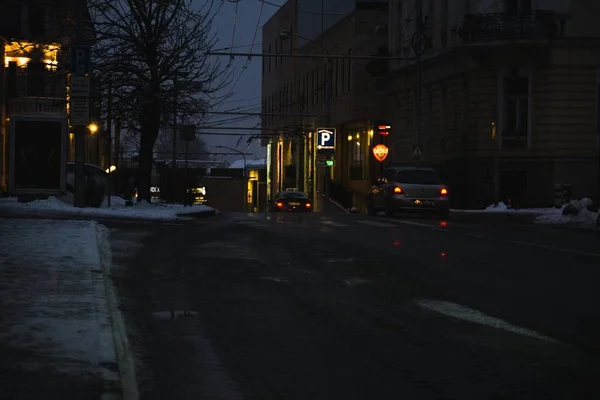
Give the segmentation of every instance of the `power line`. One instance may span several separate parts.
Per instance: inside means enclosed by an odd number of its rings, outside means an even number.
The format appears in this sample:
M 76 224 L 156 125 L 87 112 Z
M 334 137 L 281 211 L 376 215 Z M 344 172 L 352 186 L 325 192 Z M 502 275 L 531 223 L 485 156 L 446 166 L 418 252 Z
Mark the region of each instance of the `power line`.
M 373 60 L 385 61 L 402 60 L 412 60 L 412 58 L 406 57 L 375 56 L 357 56 L 320 54 L 300 54 L 278 53 L 280 54 L 272 53 L 227 53 L 211 51 L 204 53 L 208 55 L 223 56 L 237 57 L 235 56 L 248 57 L 269 57 L 273 58 L 277 57 L 290 58 L 303 58 L 312 59 L 317 58 L 330 59 Z
M 322 15 L 331 16 L 344 16 L 348 14 L 346 13 L 324 13 L 319 11 L 297 10 L 296 11 L 297 13 L 302 14 Z M 276 4 L 266 0 L 257 0 L 260 2 L 264 4 L 265 4 L 279 8 L 283 8 L 283 5 Z

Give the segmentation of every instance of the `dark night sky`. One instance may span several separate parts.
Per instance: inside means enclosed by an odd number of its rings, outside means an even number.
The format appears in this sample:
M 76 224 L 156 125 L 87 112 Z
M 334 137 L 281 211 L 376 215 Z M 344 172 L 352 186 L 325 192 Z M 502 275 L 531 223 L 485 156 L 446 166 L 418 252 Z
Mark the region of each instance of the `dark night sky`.
M 256 31 L 256 36 L 252 53 L 260 53 L 262 49 L 261 42 L 262 25 L 277 11 L 277 7 L 263 3 L 258 0 L 242 0 L 237 3 L 225 1 L 218 14 L 214 17 L 213 28 L 219 39 L 214 50 L 228 52 L 233 43 L 233 52 L 250 52 Z M 231 110 L 253 112 L 260 112 L 261 100 L 261 68 L 262 62 L 260 57 L 252 58 L 244 71 L 243 68 L 249 59 L 242 57 L 235 57 L 232 64 L 235 71 L 233 81 L 239 80 L 233 90 L 234 94 L 214 111 L 222 111 Z M 256 156 L 248 156 L 248 159 L 263 158 L 267 155 L 265 148 L 260 146 L 257 140 L 247 145 L 247 136 L 240 140 L 240 136 L 214 136 L 208 135 L 203 138 L 211 150 L 223 152 L 227 150 L 213 148 L 217 145 L 229 146 L 248 153 L 252 153 Z M 214 115 L 208 125 L 215 126 L 256 127 L 260 126 L 260 118 L 252 116 Z M 229 57 L 221 57 L 222 66 L 228 65 Z M 269 0 L 274 4 L 284 4 L 285 0 Z M 199 6 L 207 0 L 191 0 Z M 214 7 L 218 7 L 222 0 L 215 0 Z M 225 159 L 231 161 L 241 158 L 234 156 Z M 254 131 L 257 135 L 260 131 Z M 236 133 L 243 131 L 232 131 Z M 231 90 L 230 86 L 227 91 Z

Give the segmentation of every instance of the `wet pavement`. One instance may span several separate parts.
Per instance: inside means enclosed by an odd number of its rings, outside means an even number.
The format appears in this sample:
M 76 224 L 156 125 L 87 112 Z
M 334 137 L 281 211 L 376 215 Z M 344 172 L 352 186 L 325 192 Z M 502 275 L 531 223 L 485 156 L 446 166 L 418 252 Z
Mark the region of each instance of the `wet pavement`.
M 518 224 L 470 224 L 411 218 L 387 219 L 356 214 L 227 214 L 190 222 L 142 225 L 109 223 L 114 276 L 138 360 L 137 374 L 143 399 L 209 399 L 454 399 L 586 399 L 598 397 L 597 378 L 600 373 L 600 311 L 600 234 Z

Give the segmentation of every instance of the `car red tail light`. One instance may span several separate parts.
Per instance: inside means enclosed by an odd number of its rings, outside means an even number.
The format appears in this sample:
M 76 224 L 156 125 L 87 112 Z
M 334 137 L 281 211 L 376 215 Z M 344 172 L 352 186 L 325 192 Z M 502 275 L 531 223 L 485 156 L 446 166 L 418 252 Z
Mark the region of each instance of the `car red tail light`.
M 443 196 L 447 196 L 448 194 L 448 190 L 446 188 L 442 188 L 440 191 L 440 195 Z
M 283 207 L 283 203 L 281 202 L 277 202 L 276 205 L 278 207 Z
M 396 194 L 402 194 L 403 192 L 402 188 L 400 187 L 395 187 L 393 191 Z
M 310 208 L 311 207 L 311 203 L 306 203 L 305 206 L 306 208 Z

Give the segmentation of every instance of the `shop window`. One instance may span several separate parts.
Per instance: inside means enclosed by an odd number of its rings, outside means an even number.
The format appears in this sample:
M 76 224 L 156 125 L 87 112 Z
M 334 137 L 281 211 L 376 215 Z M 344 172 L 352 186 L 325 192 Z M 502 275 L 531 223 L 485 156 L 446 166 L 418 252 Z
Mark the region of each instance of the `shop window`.
M 364 133 L 355 133 L 353 134 L 348 134 L 347 139 L 347 151 L 349 167 L 348 176 L 349 180 L 360 180 L 364 179 L 365 159 L 365 149 L 367 145 L 366 140 L 367 135 Z
M 504 127 L 502 137 L 502 146 L 505 148 L 527 148 L 529 132 L 529 121 L 530 115 L 529 111 L 530 105 L 530 97 L 529 93 L 530 79 L 527 75 L 520 74 L 514 70 L 510 76 L 505 78 L 505 84 L 504 89 L 505 93 L 504 112 Z

